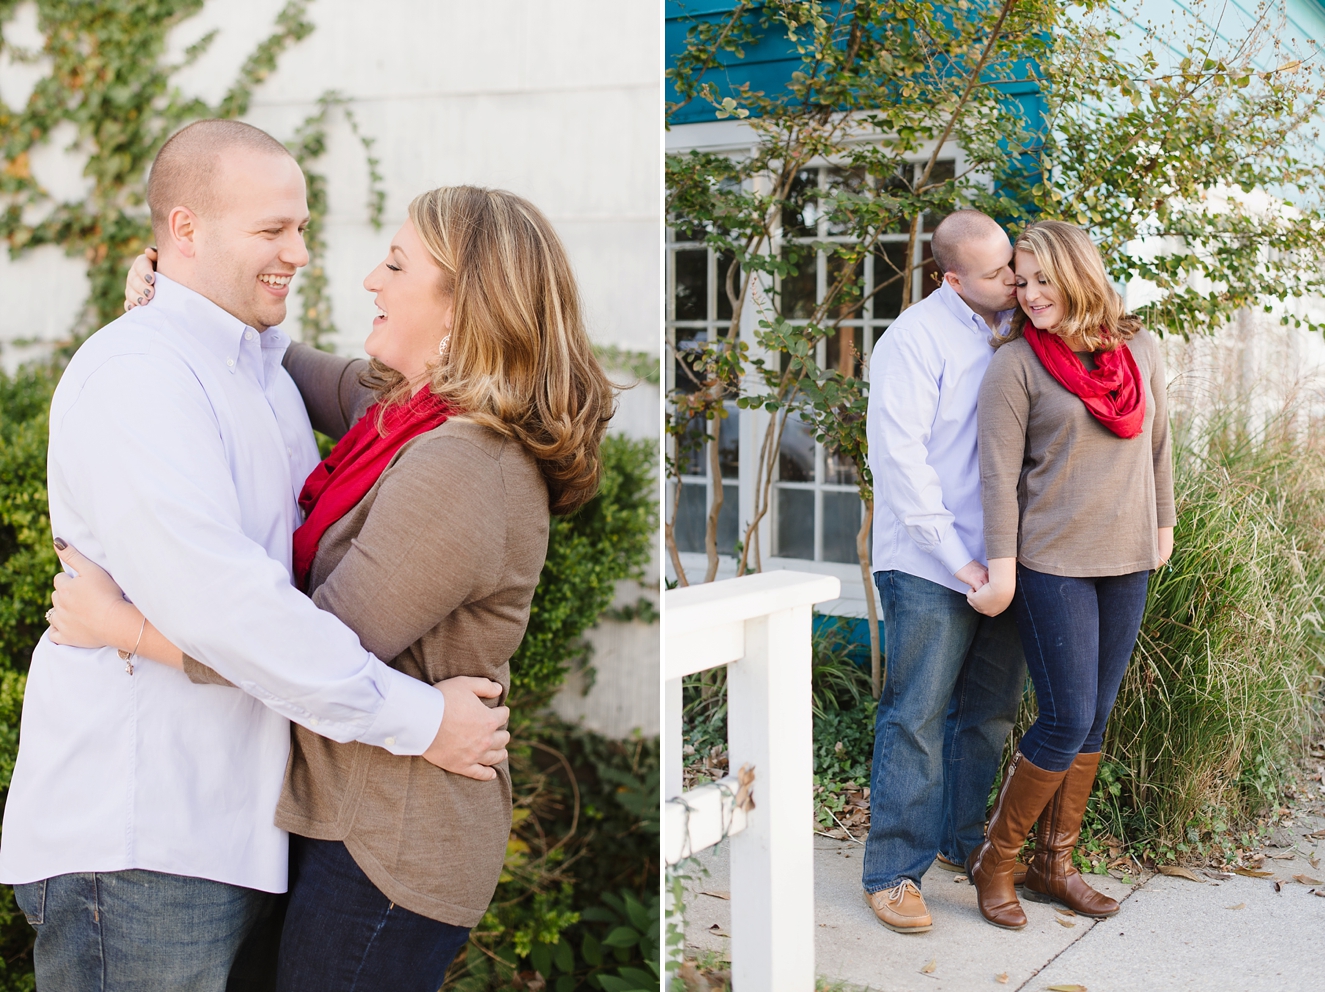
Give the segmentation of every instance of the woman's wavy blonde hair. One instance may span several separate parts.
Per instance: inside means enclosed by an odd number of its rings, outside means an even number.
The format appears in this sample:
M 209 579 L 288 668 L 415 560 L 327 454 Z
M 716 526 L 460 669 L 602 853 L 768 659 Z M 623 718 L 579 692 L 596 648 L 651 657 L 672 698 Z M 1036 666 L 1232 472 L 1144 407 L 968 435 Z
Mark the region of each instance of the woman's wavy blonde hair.
M 570 514 L 595 495 L 601 474 L 600 443 L 615 407 L 614 388 L 593 353 L 583 321 L 580 297 L 564 247 L 545 216 L 529 202 L 507 191 L 468 186 L 437 187 L 413 199 L 408 211 L 412 226 L 443 273 L 443 287 L 453 295 L 453 325 L 445 352 L 431 367 L 431 389 L 464 417 L 521 443 L 535 459 L 548 486 L 551 513 Z M 383 407 L 409 399 L 410 384 L 403 375 L 374 360 L 364 380 L 377 391 Z
M 1035 256 L 1045 277 L 1060 293 L 1067 314 L 1053 332 L 1061 337 L 1078 337 L 1090 351 L 1111 351 L 1134 336 L 1142 326 L 1139 318 L 1126 312 L 1123 300 L 1109 282 L 1099 250 L 1082 228 L 1065 222 L 1049 220 L 1031 223 L 1014 242 L 1014 252 L 1027 251 Z M 1009 333 L 994 338 L 996 346 L 1022 337 L 1028 317 L 1020 307 L 1014 313 Z

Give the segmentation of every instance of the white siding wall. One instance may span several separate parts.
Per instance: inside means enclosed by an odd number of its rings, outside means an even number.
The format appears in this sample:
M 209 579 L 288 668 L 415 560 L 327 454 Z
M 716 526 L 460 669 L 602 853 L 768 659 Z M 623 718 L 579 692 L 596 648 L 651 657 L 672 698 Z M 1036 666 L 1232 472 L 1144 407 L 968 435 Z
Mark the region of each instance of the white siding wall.
M 329 178 L 328 270 L 339 352 L 359 355 L 374 309 L 360 281 L 381 260 L 412 196 L 437 185 L 467 183 L 504 187 L 525 196 L 548 214 L 568 246 L 584 296 L 591 334 L 597 343 L 659 354 L 661 298 L 661 18 L 658 4 L 639 0 L 397 0 L 367 4 L 353 0 L 316 0 L 309 9 L 317 30 L 282 56 L 277 70 L 257 89 L 248 121 L 287 141 L 328 89 L 348 96 L 364 134 L 374 137 L 387 192 L 384 230 L 374 231 L 366 220 L 367 171 L 362 150 L 342 117 L 332 114 L 327 154 L 315 167 Z M 569 697 L 557 708 L 603 733 L 658 732 L 658 625 L 608 623 L 594 634 L 600 692 Z M 0 252 L 0 357 L 8 367 L 43 350 L 41 345 L 19 345 L 24 338 L 50 342 L 66 335 L 86 295 L 83 263 L 45 247 L 12 262 Z M 177 77 L 183 91 L 217 101 L 255 45 L 268 35 L 284 0 L 209 0 L 203 10 L 173 31 L 168 58 L 174 59 L 209 30 L 220 29 L 209 53 Z M 33 173 L 57 197 L 78 197 L 86 183 L 71 131 L 33 155 Z M 624 394 L 613 428 L 636 437 L 658 437 L 660 391 L 645 383 Z M 0 59 L 0 93 L 11 106 L 22 105 L 44 69 Z M 9 42 L 39 48 L 34 4 L 25 4 L 4 31 Z M 640 594 L 633 586 L 621 592 L 628 602 Z

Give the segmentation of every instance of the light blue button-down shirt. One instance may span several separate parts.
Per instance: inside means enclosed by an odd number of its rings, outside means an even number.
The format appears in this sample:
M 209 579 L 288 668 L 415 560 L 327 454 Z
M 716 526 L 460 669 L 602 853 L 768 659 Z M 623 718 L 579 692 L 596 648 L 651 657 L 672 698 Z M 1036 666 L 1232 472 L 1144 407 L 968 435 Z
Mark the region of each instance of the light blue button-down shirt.
M 291 533 L 301 520 L 296 496 L 318 456 L 307 414 L 281 359 L 290 340 L 276 327 L 259 334 L 198 294 L 162 276 L 152 306 L 136 308 L 93 335 L 76 353 L 52 398 L 48 463 L 52 530 L 106 569 L 166 637 L 243 688 L 194 684 L 178 669 L 140 661 L 131 676 L 114 649 L 87 650 L 56 645 L 44 636 L 34 651 L 23 710 L 20 749 L 5 810 L 0 852 L 0 880 L 19 884 L 66 873 L 146 868 L 278 892 L 287 889 L 287 837 L 272 822 L 289 749 L 289 719 L 339 741 L 359 740 L 401 754 L 421 754 L 433 740 L 444 708 L 438 691 L 389 667 L 362 648 L 354 632 L 294 588 L 290 579 Z
M 990 327 L 945 281 L 937 291 L 905 310 L 883 335 L 871 358 L 867 434 L 875 497 L 873 571 L 899 570 L 965 593 L 969 588 L 953 574 L 972 560 L 985 562 L 977 439 L 976 408 L 980 384 L 993 353 Z M 1011 311 L 999 315 L 1006 323 Z

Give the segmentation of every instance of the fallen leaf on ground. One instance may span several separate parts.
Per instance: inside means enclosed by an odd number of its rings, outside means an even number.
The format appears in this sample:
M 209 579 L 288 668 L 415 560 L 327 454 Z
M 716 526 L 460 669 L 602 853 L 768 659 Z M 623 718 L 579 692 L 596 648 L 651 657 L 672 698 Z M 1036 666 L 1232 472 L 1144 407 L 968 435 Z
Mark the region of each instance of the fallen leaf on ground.
M 1293 876 L 1294 880 L 1305 885 L 1316 885 L 1321 884 L 1320 881 L 1304 874 L 1298 874 Z
M 1325 890 L 1319 889 L 1315 889 L 1317 890 L 1313 890 L 1313 894 L 1317 896 L 1325 897 Z
M 1058 984 L 1047 987 L 1047 992 L 1088 992 L 1087 987 L 1079 984 Z
M 714 923 L 708 930 L 708 932 L 714 935 L 724 937 L 730 937 L 730 934 L 724 931 L 720 926 L 721 925 Z
M 953 879 L 954 883 L 968 882 L 969 880 L 967 876 L 963 874 L 955 875 Z
M 1274 872 L 1254 870 L 1239 867 L 1234 869 L 1234 873 L 1242 876 L 1258 878 L 1271 877 Z
M 1065 908 L 1057 908 L 1055 911 L 1061 915 L 1072 917 L 1075 917 L 1077 914 L 1073 911 L 1069 909 Z
M 723 890 L 705 890 L 700 892 L 700 895 L 702 895 L 724 900 L 730 900 L 731 896 L 729 891 Z
M 1277 860 L 1291 860 L 1295 859 L 1295 853 L 1291 851 L 1285 853 L 1269 855 L 1271 858 Z
M 1246 903 L 1240 903 L 1235 905 L 1227 906 L 1226 909 L 1233 910 L 1240 910 L 1245 908 Z
M 1055 921 L 1061 926 L 1068 928 L 1074 928 L 1076 924 L 1069 920 L 1059 917 L 1055 917 Z
M 936 959 L 932 959 L 920 969 L 920 973 L 925 974 L 932 974 L 936 969 Z
M 995 979 L 997 983 L 1003 984 L 1007 984 L 1009 980 L 1009 975 L 1005 972 L 995 975 Z
M 1315 839 L 1325 838 L 1325 829 L 1321 829 L 1312 832 L 1306 835 L 1307 837 Z
M 1274 891 L 1278 892 L 1277 893 L 1282 891 L 1281 883 L 1277 879 L 1273 883 Z
M 1162 874 L 1169 876 L 1180 877 L 1199 882 L 1205 882 L 1190 869 L 1180 866 L 1160 865 L 1157 870 Z
M 1209 877 L 1216 880 L 1225 880 L 1233 877 L 1231 873 L 1209 869 L 1204 872 Z

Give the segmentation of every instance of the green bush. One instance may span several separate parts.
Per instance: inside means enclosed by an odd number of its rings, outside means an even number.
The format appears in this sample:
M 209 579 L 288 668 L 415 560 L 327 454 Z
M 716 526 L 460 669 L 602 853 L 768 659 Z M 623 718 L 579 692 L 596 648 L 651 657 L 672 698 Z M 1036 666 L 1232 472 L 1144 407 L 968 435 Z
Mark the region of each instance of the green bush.
M 612 602 L 618 580 L 641 577 L 650 558 L 658 517 L 655 476 L 659 450 L 655 442 L 608 436 L 602 445 L 603 477 L 599 494 L 573 516 L 552 519 L 547 558 L 534 599 L 526 636 L 511 661 L 513 693 L 519 705 L 534 706 L 546 701 L 563 681 L 570 664 L 588 659 L 588 647 L 580 635 L 595 623 Z
M 654 443 L 611 436 L 603 444 L 604 475 L 599 494 L 574 516 L 552 520 L 547 561 L 534 597 L 529 630 L 511 665 L 515 697 L 513 783 L 519 802 L 506 871 L 490 916 L 476 932 L 476 941 L 500 954 L 496 966 L 472 968 L 465 988 L 499 988 L 533 954 L 556 946 L 566 931 L 580 949 L 568 974 L 605 990 L 620 968 L 648 969 L 648 959 L 631 950 L 622 961 L 615 951 L 597 965 L 585 956 L 582 948 L 611 935 L 580 914 L 625 885 L 635 904 L 649 905 L 647 893 L 656 890 L 659 768 L 657 741 L 617 742 L 579 731 L 534 711 L 552 696 L 572 664 L 588 656 L 581 635 L 610 605 L 617 580 L 640 577 L 649 557 L 657 521 L 654 473 L 658 449 Z M 12 377 L 0 371 L 0 789 L 6 791 L 16 754 L 23 688 L 32 649 L 43 630 L 51 579 L 57 569 L 47 513 L 46 474 L 47 409 L 58 374 L 50 368 L 29 368 Z M 0 992 L 30 989 L 32 932 L 7 891 L 0 907 Z M 565 834 L 568 842 L 554 847 L 547 839 Z M 474 951 L 470 963 L 486 957 Z

